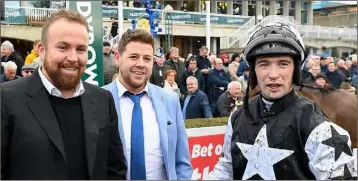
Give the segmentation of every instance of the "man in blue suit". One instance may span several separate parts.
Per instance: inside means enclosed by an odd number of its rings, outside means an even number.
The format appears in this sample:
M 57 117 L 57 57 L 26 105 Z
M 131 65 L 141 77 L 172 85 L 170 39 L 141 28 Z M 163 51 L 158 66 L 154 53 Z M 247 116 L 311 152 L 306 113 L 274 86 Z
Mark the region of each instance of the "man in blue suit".
M 155 40 L 149 32 L 142 30 L 127 30 L 122 36 L 118 45 L 118 52 L 115 52 L 115 59 L 119 69 L 118 77 L 111 83 L 103 87 L 110 91 L 113 95 L 118 116 L 118 125 L 128 168 L 127 179 L 136 180 L 190 180 L 192 173 L 187 137 L 185 127 L 178 96 L 173 92 L 169 92 L 159 87 L 152 84 L 148 81 L 151 76 L 153 61 L 154 44 Z

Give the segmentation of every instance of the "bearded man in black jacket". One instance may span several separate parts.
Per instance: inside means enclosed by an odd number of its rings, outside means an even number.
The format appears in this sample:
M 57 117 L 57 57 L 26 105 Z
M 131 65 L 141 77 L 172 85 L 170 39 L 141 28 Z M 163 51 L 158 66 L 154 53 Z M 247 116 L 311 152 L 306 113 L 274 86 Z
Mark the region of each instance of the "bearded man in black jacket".
M 301 179 L 310 180 L 317 179 L 321 180 L 332 179 L 356 179 L 357 173 L 354 163 L 354 159 L 351 147 L 350 135 L 343 129 L 326 118 L 319 107 L 312 101 L 297 95 L 293 87 L 300 84 L 300 79 L 301 66 L 307 55 L 302 39 L 298 31 L 287 25 L 275 22 L 259 28 L 252 34 L 244 51 L 245 59 L 250 68 L 249 84 L 252 89 L 257 86 L 261 89 L 261 93 L 249 101 L 246 95 L 243 107 L 233 113 L 230 117 L 225 136 L 223 154 L 218 163 L 210 174 L 208 179 L 223 179 L 245 180 L 249 179 L 282 180 L 296 180 Z

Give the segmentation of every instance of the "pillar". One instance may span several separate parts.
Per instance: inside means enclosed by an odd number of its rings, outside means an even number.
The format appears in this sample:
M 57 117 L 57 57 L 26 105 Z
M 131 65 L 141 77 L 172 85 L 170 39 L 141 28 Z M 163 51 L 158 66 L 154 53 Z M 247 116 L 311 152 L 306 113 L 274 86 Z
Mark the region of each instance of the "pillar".
M 211 52 L 215 52 L 217 55 L 217 38 L 216 37 L 212 37 L 211 40 L 212 41 L 211 44 L 211 49 L 210 47 Z
M 258 0 L 257 2 L 256 0 L 256 23 L 258 23 L 257 17 L 260 15 L 262 15 L 262 0 Z
M 289 16 L 289 5 L 290 1 L 283 1 L 283 16 Z
M 193 50 L 193 38 L 191 37 L 189 37 L 189 53 L 193 54 L 197 53 Z
M 157 36 L 159 37 L 155 39 L 155 47 L 154 45 L 155 49 L 156 51 L 156 49 L 161 47 L 160 42 L 160 37 L 162 36 Z
M 248 16 L 248 0 L 243 0 L 242 3 L 242 15 L 244 16 Z M 257 15 L 257 10 L 256 13 Z
M 309 54 L 313 54 L 314 52 L 312 47 L 310 47 L 309 50 Z
M 313 25 L 313 7 L 312 7 L 313 5 L 312 0 L 309 0 L 307 3 L 307 24 L 309 25 Z
M 200 1 L 194 1 L 194 12 L 200 12 L 200 9 L 201 5 Z
M 211 1 L 210 4 L 210 13 L 217 14 L 217 10 L 218 8 L 217 3 L 219 2 L 215 1 Z
M 180 11 L 183 4 L 183 1 L 176 1 L 176 7 L 173 7 L 174 10 Z
M 276 1 L 274 0 L 275 1 L 271 0 L 270 3 L 269 7 L 269 11 L 270 15 L 275 15 L 276 13 Z
M 301 24 L 301 2 L 302 1 L 298 0 L 296 1 L 295 2 L 295 18 L 298 23 Z
M 226 1 L 227 5 L 227 14 L 229 15 L 233 15 L 233 1 Z

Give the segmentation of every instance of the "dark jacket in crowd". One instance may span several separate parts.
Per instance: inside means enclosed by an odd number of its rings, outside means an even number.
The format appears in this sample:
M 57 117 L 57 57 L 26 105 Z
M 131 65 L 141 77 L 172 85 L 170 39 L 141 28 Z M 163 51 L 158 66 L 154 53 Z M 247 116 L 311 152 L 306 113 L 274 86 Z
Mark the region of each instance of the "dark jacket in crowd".
M 198 69 L 200 70 L 205 69 L 209 69 L 210 71 L 211 67 L 211 63 L 209 59 L 207 58 L 209 57 L 203 57 L 199 55 L 197 57 L 196 55 L 197 65 Z M 205 83 L 205 87 L 207 87 L 208 76 L 207 74 L 203 74 L 204 79 Z M 206 89 L 206 93 L 208 93 L 207 91 Z
M 22 76 L 21 69 L 24 64 L 24 59 L 15 52 L 12 52 L 5 60 L 4 62 L 12 61 L 17 65 L 17 69 L 16 74 L 18 76 Z
M 239 66 L 237 70 L 236 75 L 239 77 L 243 75 L 245 70 L 247 66 L 246 62 L 242 60 L 241 59 Z
M 220 95 L 217 101 L 216 112 L 217 112 L 216 114 L 221 117 L 226 117 L 230 116 L 231 113 L 237 105 L 236 104 L 236 100 L 233 99 L 228 91 L 227 91 Z M 242 98 L 238 98 L 238 101 L 242 101 Z
M 114 37 L 118 35 L 118 22 L 112 22 L 111 28 L 111 32 L 110 32 L 113 38 Z
M 198 86 L 200 90 L 205 91 L 205 81 L 203 76 L 200 70 L 198 69 L 194 72 L 187 70 L 181 75 L 180 82 L 180 90 L 182 94 L 187 95 L 187 90 L 186 79 L 190 76 L 195 76 L 198 81 Z
M 12 80 L 8 80 L 4 72 L 0 77 L 0 83 L 6 83 L 4 82 L 12 81 Z M 16 76 L 13 80 L 17 80 L 16 79 L 20 78 L 20 76 Z
M 324 65 L 322 66 L 321 64 L 321 72 L 324 73 L 328 72 L 328 65 Z
M 213 115 L 210 107 L 209 104 L 207 95 L 202 91 L 198 89 L 194 94 L 192 94 L 188 104 L 186 108 L 186 119 L 205 118 L 209 118 L 213 117 Z M 186 98 L 189 95 L 186 95 L 183 100 L 182 107 L 184 106 L 184 102 Z
M 349 70 L 347 70 L 343 68 L 338 68 L 337 71 L 341 76 L 342 77 L 342 81 L 344 81 L 351 82 L 352 76 Z
M 352 75 L 354 74 L 357 75 L 357 65 L 353 64 L 352 65 L 350 69 L 351 76 Z
M 326 77 L 328 80 L 330 84 L 331 85 L 336 88 L 339 88 L 342 82 L 342 78 L 340 74 L 339 74 L 337 70 L 336 70 L 332 72 L 328 71 L 325 73 Z
M 203 57 L 199 55 L 197 57 L 196 55 L 197 65 L 200 70 L 205 69 L 211 69 L 211 65 L 210 61 L 207 57 Z
M 162 88 L 164 87 L 165 77 L 164 66 L 160 67 L 158 64 L 154 64 L 152 70 L 152 74 L 150 78 L 150 82 L 153 84 L 158 86 Z
M 311 72 L 309 72 L 309 70 L 306 65 L 307 64 L 305 64 L 302 70 L 301 75 L 303 80 L 307 79 L 307 78 L 312 76 Z
M 302 80 L 304 80 L 303 83 L 307 85 L 311 86 L 315 84 L 315 78 L 310 72 L 309 76 L 304 79 Z
M 209 71 L 208 76 L 209 100 L 210 104 L 216 104 L 216 102 L 219 96 L 227 90 L 227 87 L 228 85 L 231 81 L 230 77 L 222 70 L 219 71 L 215 69 Z
M 164 64 L 164 68 L 165 72 L 171 69 L 176 71 L 177 74 L 175 82 L 179 85 L 180 81 L 180 77 L 183 73 L 185 70 L 185 66 L 184 62 L 183 62 L 179 60 L 176 62 L 175 63 L 172 59 L 168 59 Z

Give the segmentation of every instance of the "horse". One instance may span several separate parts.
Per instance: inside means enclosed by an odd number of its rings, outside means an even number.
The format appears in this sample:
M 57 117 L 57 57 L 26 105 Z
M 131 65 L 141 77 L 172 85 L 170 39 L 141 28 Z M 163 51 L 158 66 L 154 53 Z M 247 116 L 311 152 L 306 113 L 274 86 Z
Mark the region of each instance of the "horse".
M 318 88 L 302 84 L 304 85 L 298 86 L 294 86 L 295 91 L 300 95 L 309 99 L 316 103 L 320 107 L 327 118 L 332 122 L 340 126 L 350 134 L 352 143 L 352 148 L 357 148 L 357 95 L 351 94 L 345 91 L 339 89 L 329 88 Z M 250 89 L 249 98 L 253 97 L 261 92 L 258 86 L 254 89 Z

